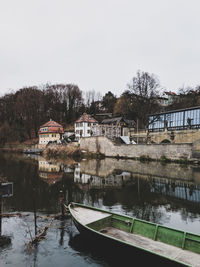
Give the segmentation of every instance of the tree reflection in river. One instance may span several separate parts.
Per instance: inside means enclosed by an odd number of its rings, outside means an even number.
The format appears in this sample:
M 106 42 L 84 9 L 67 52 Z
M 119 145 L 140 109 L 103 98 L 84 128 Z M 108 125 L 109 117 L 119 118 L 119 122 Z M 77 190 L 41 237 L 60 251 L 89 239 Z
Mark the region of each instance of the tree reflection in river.
M 38 211 L 53 212 L 58 212 L 60 208 L 59 199 L 59 193 L 61 189 L 64 193 L 66 203 L 73 201 L 90 204 L 95 206 L 107 208 L 116 211 L 123 212 L 132 216 L 158 223 L 163 223 L 167 222 L 168 218 L 166 211 L 178 211 L 191 217 L 190 212 L 194 218 L 195 214 L 199 215 L 200 192 L 200 173 L 198 167 L 186 166 L 171 164 L 163 165 L 156 162 L 145 163 L 141 163 L 137 161 L 108 159 L 77 162 L 72 161 L 70 166 L 62 162 L 49 161 L 39 156 L 32 158 L 25 156 L 3 154 L 0 158 L 0 173 L 9 180 L 14 181 L 15 195 L 5 203 L 7 210 L 22 211 L 33 211 L 36 203 Z
M 45 215 L 54 214 L 60 212 L 60 190 L 64 193 L 66 203 L 73 201 L 92 205 L 146 220 L 182 229 L 186 231 L 195 232 L 200 234 L 199 210 L 200 200 L 200 171 L 198 166 L 187 166 L 175 164 L 169 164 L 163 165 L 157 162 L 142 163 L 138 161 L 128 160 L 119 160 L 108 158 L 101 160 L 85 160 L 78 162 L 71 160 L 66 160 L 58 161 L 45 159 L 40 156 L 32 157 L 24 155 L 5 154 L 0 154 L 0 175 L 14 184 L 14 193 L 11 198 L 7 198 L 4 202 L 4 211 L 9 212 L 13 211 L 18 212 L 28 212 L 35 215 L 31 224 L 36 223 L 37 215 Z M 80 252 L 77 240 L 80 238 L 73 239 L 77 232 L 71 221 L 66 220 L 55 223 L 55 227 L 59 230 L 53 228 L 49 231 L 47 240 L 45 244 L 45 250 L 52 249 L 55 245 L 54 240 L 57 239 L 56 256 L 62 254 L 64 263 L 64 252 L 65 248 Z M 42 254 L 41 250 L 42 244 L 37 247 L 39 255 L 35 256 L 35 262 L 39 264 L 44 263 L 45 258 L 40 259 Z M 88 254 L 89 247 L 84 246 L 80 249 L 84 251 L 84 256 Z M 100 263 L 93 258 L 96 265 L 105 266 L 100 256 Z M 8 226 L 10 221 L 2 222 L 7 225 L 7 231 L 12 230 L 12 225 Z M 76 256 L 76 260 L 71 259 L 75 266 L 81 259 Z M 82 266 L 88 266 L 85 262 Z

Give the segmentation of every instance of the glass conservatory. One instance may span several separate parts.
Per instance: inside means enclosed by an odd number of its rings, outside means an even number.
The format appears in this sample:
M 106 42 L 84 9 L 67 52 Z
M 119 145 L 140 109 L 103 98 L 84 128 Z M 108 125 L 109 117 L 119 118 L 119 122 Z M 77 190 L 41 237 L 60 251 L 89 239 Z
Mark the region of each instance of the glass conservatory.
M 174 130 L 195 129 L 196 129 L 200 128 L 200 107 L 196 107 L 192 108 L 182 109 L 178 110 L 168 111 L 164 113 L 161 113 L 149 115 L 149 120 L 148 131 L 151 132 L 155 131 Z

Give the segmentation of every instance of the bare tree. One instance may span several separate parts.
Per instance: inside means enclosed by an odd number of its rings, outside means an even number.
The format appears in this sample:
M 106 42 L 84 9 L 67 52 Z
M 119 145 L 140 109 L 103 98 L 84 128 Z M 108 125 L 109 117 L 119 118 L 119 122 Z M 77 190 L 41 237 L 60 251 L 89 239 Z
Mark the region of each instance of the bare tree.
M 47 85 L 45 89 L 44 88 L 45 98 L 47 102 L 46 109 L 47 107 L 47 112 L 51 118 L 60 122 L 72 122 L 76 117 L 79 111 L 79 109 L 82 105 L 82 92 L 77 85 L 71 84 L 56 84 L 52 85 Z
M 136 95 L 141 97 L 150 99 L 159 95 L 159 93 L 158 89 L 160 88 L 160 84 L 158 79 L 154 74 L 150 74 L 147 72 L 142 72 L 139 70 L 138 70 L 136 75 L 137 76 L 132 78 L 131 82 L 127 85 L 129 90 Z
M 127 84 L 128 90 L 127 89 L 124 93 L 125 96 L 130 98 L 132 109 L 133 119 L 137 119 L 135 117 L 140 120 L 139 121 L 139 127 L 146 127 L 148 123 L 148 115 L 155 112 L 159 110 L 159 105 L 157 101 L 157 97 L 159 96 L 159 89 L 161 89 L 161 87 L 158 79 L 154 74 L 150 74 L 146 72 L 137 71 L 136 76 L 132 78 L 131 82 Z

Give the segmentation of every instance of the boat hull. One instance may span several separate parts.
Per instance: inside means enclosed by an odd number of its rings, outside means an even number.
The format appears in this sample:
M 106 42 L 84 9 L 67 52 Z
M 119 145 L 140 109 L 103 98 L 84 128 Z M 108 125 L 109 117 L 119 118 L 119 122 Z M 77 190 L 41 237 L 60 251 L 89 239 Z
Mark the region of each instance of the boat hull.
M 94 246 L 98 250 L 102 250 L 108 254 L 113 255 L 118 259 L 118 263 L 122 264 L 121 260 L 123 260 L 123 263 L 127 263 L 134 262 L 134 265 L 139 262 L 140 266 L 146 266 L 148 262 L 157 266 L 162 266 L 165 264 L 170 264 L 170 267 L 177 266 L 189 266 L 191 265 L 186 265 L 175 261 L 169 258 L 164 257 L 160 255 L 156 255 L 150 251 L 144 250 L 127 243 L 122 242 L 117 239 L 110 238 L 107 236 L 101 234 L 100 232 L 94 231 L 82 224 L 72 215 L 72 219 L 78 231 L 82 235 L 86 242 L 91 242 L 94 249 Z

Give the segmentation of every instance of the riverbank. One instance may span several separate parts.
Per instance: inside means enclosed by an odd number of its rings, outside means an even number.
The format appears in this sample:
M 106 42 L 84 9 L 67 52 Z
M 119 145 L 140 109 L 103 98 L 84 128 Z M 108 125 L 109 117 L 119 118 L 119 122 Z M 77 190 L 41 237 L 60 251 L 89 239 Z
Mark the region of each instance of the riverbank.
M 73 143 L 63 144 L 52 144 L 38 148 L 38 144 L 27 144 L 23 143 L 11 144 L 7 144 L 3 147 L 0 147 L 0 151 L 2 152 L 15 153 L 25 153 L 26 150 L 27 155 L 29 150 L 32 151 L 40 149 L 41 153 L 40 154 L 47 158 L 61 158 L 59 159 L 69 158 L 69 157 L 78 159 L 85 158 L 103 158 L 101 157 L 103 156 L 98 153 L 94 153 L 87 151 L 89 150 L 84 150 L 80 148 L 80 144 L 77 142 L 71 142 Z M 34 152 L 32 153 L 29 154 L 34 154 Z
M 33 151 L 41 150 L 41 154 L 43 154 L 43 156 L 56 158 L 58 157 L 62 158 L 67 157 L 82 157 L 84 153 L 83 150 L 82 152 L 78 143 L 71 143 L 63 145 L 53 144 L 39 148 L 37 143 L 29 141 L 30 142 L 18 143 L 8 143 L 2 147 L 0 147 L 0 151 L 4 152 L 19 153 L 24 153 L 26 150 L 27 154 L 29 150 L 35 152 Z
M 47 158 L 58 158 L 63 159 L 71 157 L 72 158 L 80 159 L 84 158 L 91 159 L 91 158 L 100 159 L 107 157 L 120 159 L 130 159 L 142 161 L 158 161 L 164 163 L 172 162 L 184 164 L 200 164 L 200 156 L 199 143 L 181 144 L 139 144 L 135 145 L 131 144 L 130 145 L 122 144 L 116 144 L 109 139 L 103 136 L 95 137 L 82 138 L 79 145 L 78 141 L 63 145 L 59 144 L 52 144 L 42 148 L 42 155 Z M 39 147 L 37 143 L 32 145 L 23 143 L 24 144 L 10 144 L 0 149 L 0 150 L 4 152 L 23 153 L 27 149 Z
M 106 137 L 102 136 L 96 137 L 88 137 L 80 139 L 80 149 L 88 152 L 89 153 L 97 154 L 106 157 L 122 158 L 127 159 L 131 159 L 145 161 L 151 161 L 172 162 L 188 164 L 190 163 L 195 164 L 200 164 L 200 160 L 199 143 L 165 144 L 119 144 L 121 145 L 116 144 L 112 141 Z
M 79 145 L 72 143 L 65 145 L 58 145 L 54 144 L 47 146 L 43 149 L 43 153 L 42 153 L 44 157 L 51 158 L 55 158 L 76 157 L 80 158 L 84 155 L 83 154 L 81 150 Z
M 0 151 L 5 152 L 22 153 L 25 151 L 23 150 L 34 148 L 37 146 L 38 142 L 38 138 L 34 139 L 26 140 L 26 141 L 19 143 L 21 142 L 13 142 L 7 143 L 0 147 Z

